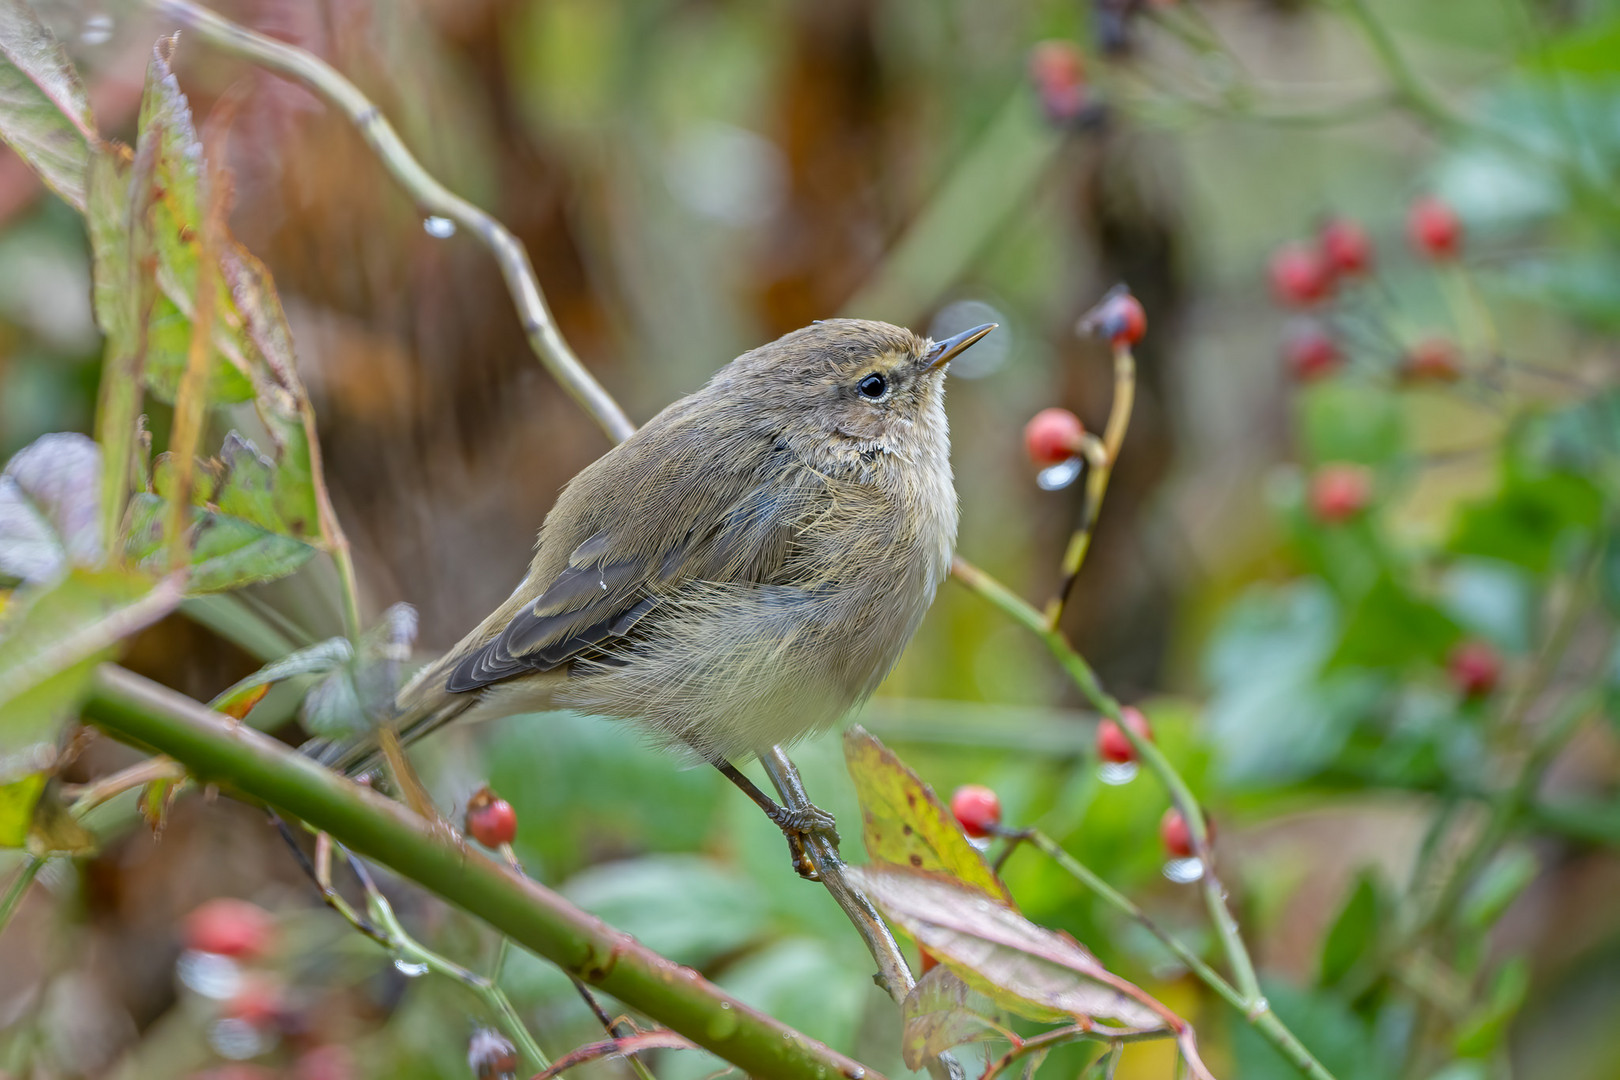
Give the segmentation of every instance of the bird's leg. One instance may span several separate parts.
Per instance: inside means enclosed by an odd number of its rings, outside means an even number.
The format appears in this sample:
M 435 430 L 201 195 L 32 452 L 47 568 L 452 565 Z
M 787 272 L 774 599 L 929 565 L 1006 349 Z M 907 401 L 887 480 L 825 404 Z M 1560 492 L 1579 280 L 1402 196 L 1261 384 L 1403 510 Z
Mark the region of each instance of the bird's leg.
M 805 836 L 818 833 L 827 836 L 836 847 L 839 842 L 835 819 L 831 815 L 817 807 L 811 806 L 799 811 L 791 810 L 777 803 L 728 761 L 722 759 L 712 762 L 718 771 L 728 779 L 761 808 L 769 819 L 781 829 L 787 841 L 794 869 L 803 879 L 819 881 L 819 876 L 804 847 Z
M 456 836 L 454 827 L 441 815 L 426 787 L 411 765 L 396 731 L 386 724 L 378 728 L 378 743 L 402 801 L 413 811 L 432 825 L 434 831 L 449 837 Z

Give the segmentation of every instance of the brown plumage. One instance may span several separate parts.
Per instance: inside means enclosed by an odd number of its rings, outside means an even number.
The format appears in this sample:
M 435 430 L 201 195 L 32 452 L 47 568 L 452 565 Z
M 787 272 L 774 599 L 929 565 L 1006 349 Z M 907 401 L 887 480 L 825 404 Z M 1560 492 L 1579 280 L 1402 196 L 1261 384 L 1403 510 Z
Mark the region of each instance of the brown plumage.
M 636 722 L 659 744 L 691 757 L 722 764 L 825 729 L 876 688 L 911 638 L 947 571 L 958 520 L 942 391 L 946 363 L 992 328 L 983 326 L 937 344 L 897 326 L 862 320 L 825 320 L 735 358 L 698 391 L 677 401 L 572 479 L 545 520 L 528 574 L 506 602 L 399 694 L 397 724 L 408 741 L 463 714 L 491 716 L 563 706 Z M 370 753 L 356 744 L 325 754 L 328 762 L 351 767 Z

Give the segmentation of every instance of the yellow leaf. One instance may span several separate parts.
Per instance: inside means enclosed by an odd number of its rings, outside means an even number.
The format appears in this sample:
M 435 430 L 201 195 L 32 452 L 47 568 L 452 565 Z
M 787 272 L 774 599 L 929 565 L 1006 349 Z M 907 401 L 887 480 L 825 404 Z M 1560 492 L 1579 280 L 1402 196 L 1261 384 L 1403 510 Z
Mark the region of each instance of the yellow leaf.
M 849 729 L 844 740 L 846 761 L 861 804 L 864 840 L 869 856 L 876 861 L 948 876 L 1005 904 L 1012 905 L 1011 895 L 978 849 L 974 847 L 930 787 L 871 734 L 857 724 Z
M 47 778 L 44 772 L 33 772 L 0 787 L 0 848 L 22 848 L 27 840 L 36 805 L 40 800 Z

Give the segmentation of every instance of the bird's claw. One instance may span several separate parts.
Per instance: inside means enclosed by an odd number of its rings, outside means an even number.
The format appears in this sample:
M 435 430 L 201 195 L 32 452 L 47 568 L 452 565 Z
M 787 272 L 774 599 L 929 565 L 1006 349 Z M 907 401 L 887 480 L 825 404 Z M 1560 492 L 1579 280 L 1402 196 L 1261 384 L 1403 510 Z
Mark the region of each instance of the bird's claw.
M 805 844 L 806 839 L 816 836 L 824 837 L 836 849 L 840 842 L 835 817 L 812 804 L 799 809 L 778 808 L 769 817 L 781 829 L 788 843 L 791 859 L 796 873 L 805 880 L 820 881 L 820 876 Z

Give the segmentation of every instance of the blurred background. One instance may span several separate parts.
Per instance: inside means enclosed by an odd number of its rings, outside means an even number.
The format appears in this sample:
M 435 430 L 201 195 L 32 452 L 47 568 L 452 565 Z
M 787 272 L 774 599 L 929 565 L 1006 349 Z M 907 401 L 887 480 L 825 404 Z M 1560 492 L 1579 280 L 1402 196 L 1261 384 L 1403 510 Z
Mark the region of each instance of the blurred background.
M 1219 858 L 1275 1007 L 1340 1079 L 1620 1076 L 1620 808 L 1614 716 L 1577 731 L 1536 790 L 1580 801 L 1585 817 L 1530 821 L 1498 858 L 1523 856 L 1498 909 L 1448 962 L 1386 963 L 1378 926 L 1398 926 L 1408 890 L 1480 825 L 1484 793 L 1513 780 L 1518 743 L 1445 665 L 1459 639 L 1487 641 L 1515 687 L 1541 652 L 1550 614 L 1603 591 L 1571 568 L 1572 531 L 1601 546 L 1616 508 L 1614 457 L 1588 457 L 1580 493 L 1504 496 L 1504 479 L 1568 468 L 1538 456 L 1573 414 L 1581 447 L 1612 445 L 1620 297 L 1620 5 L 1612 1 L 970 0 L 255 0 L 219 9 L 325 57 L 378 103 L 431 173 L 508 224 L 527 245 L 562 332 L 633 419 L 643 421 L 738 353 L 815 319 L 848 313 L 939 335 L 991 320 L 1004 327 L 952 368 L 949 396 L 965 555 L 1038 603 L 1054 590 L 1081 486 L 1043 490 L 1024 451 L 1022 425 L 1040 407 L 1065 406 L 1100 431 L 1113 394 L 1108 345 L 1077 335 L 1074 324 L 1115 283 L 1126 282 L 1148 310 L 1136 412 L 1065 628 L 1114 693 L 1142 708 L 1219 823 Z M 273 270 L 316 407 L 332 494 L 355 549 L 368 620 L 398 600 L 418 607 L 422 656 L 451 644 L 512 590 L 557 489 L 609 444 L 530 354 L 499 273 L 480 244 L 414 209 L 348 125 L 302 91 L 182 36 L 175 64 L 199 119 L 233 86 L 246 92 L 230 141 L 235 234 Z M 15 1076 L 462 1077 L 479 1001 L 444 980 L 415 977 L 326 911 L 262 814 L 229 801 L 188 796 L 157 838 L 114 805 L 99 856 L 51 864 L 0 941 L 0 1070 Z M 446 809 L 487 781 L 518 808 L 518 851 L 532 874 L 751 1002 L 897 1076 L 899 1023 L 859 942 L 823 890 L 793 876 L 776 829 L 709 771 L 680 771 L 601 721 L 543 715 L 435 739 L 416 754 Z M 1192 942 L 1209 945 L 1196 889 L 1164 877 L 1156 784 L 1098 773 L 1091 718 L 1037 641 L 967 590 L 947 584 L 912 647 L 861 719 L 941 792 L 970 780 L 997 788 L 1011 823 L 1037 823 Z M 83 223 L 8 153 L 0 157 L 0 454 L 91 421 L 100 366 Z M 1148 938 L 1026 851 L 1006 871 L 1028 916 L 1065 929 L 1194 1021 L 1216 1075 L 1252 1080 L 1292 1073 Z M 84 70 L 102 132 L 131 141 L 145 63 L 164 22 L 112 3 L 39 4 Z M 134 642 L 128 665 L 205 700 L 259 664 L 191 619 L 175 615 Z M 1333 216 L 1361 222 L 1377 275 L 1324 302 L 1267 263 Z M 513 954 L 502 978 L 545 1048 L 557 1055 L 600 1034 L 567 982 L 530 956 Z M 268 944 L 228 978 L 198 962 L 186 915 L 219 895 L 251 900 L 274 916 Z M 254 596 L 306 641 L 341 632 L 330 572 L 317 565 Z M 496 945 L 474 920 L 384 878 L 416 936 L 478 968 Z M 1374 470 L 1377 514 L 1336 532 L 1310 487 L 1313 469 L 1342 459 Z M 1573 621 L 1573 646 L 1541 684 L 1608 685 L 1613 616 L 1602 603 Z M 1410 247 L 1408 206 L 1431 192 L 1461 215 L 1466 269 Z M 854 822 L 853 798 L 836 735 L 795 751 L 817 803 Z M 1368 552 L 1400 551 L 1400 596 L 1380 608 L 1342 578 Z M 1466 377 L 1403 389 L 1413 344 L 1438 336 L 1454 344 Z M 1296 341 L 1327 332 L 1347 371 L 1317 380 Z M 692 1051 L 654 1058 L 658 1077 L 707 1077 L 720 1064 Z M 1119 1077 L 1170 1076 L 1169 1049 L 1127 1051 Z M 75 765 L 79 781 L 136 759 L 102 739 Z M 1094 1051 L 1055 1053 L 1042 1075 L 1077 1076 Z

